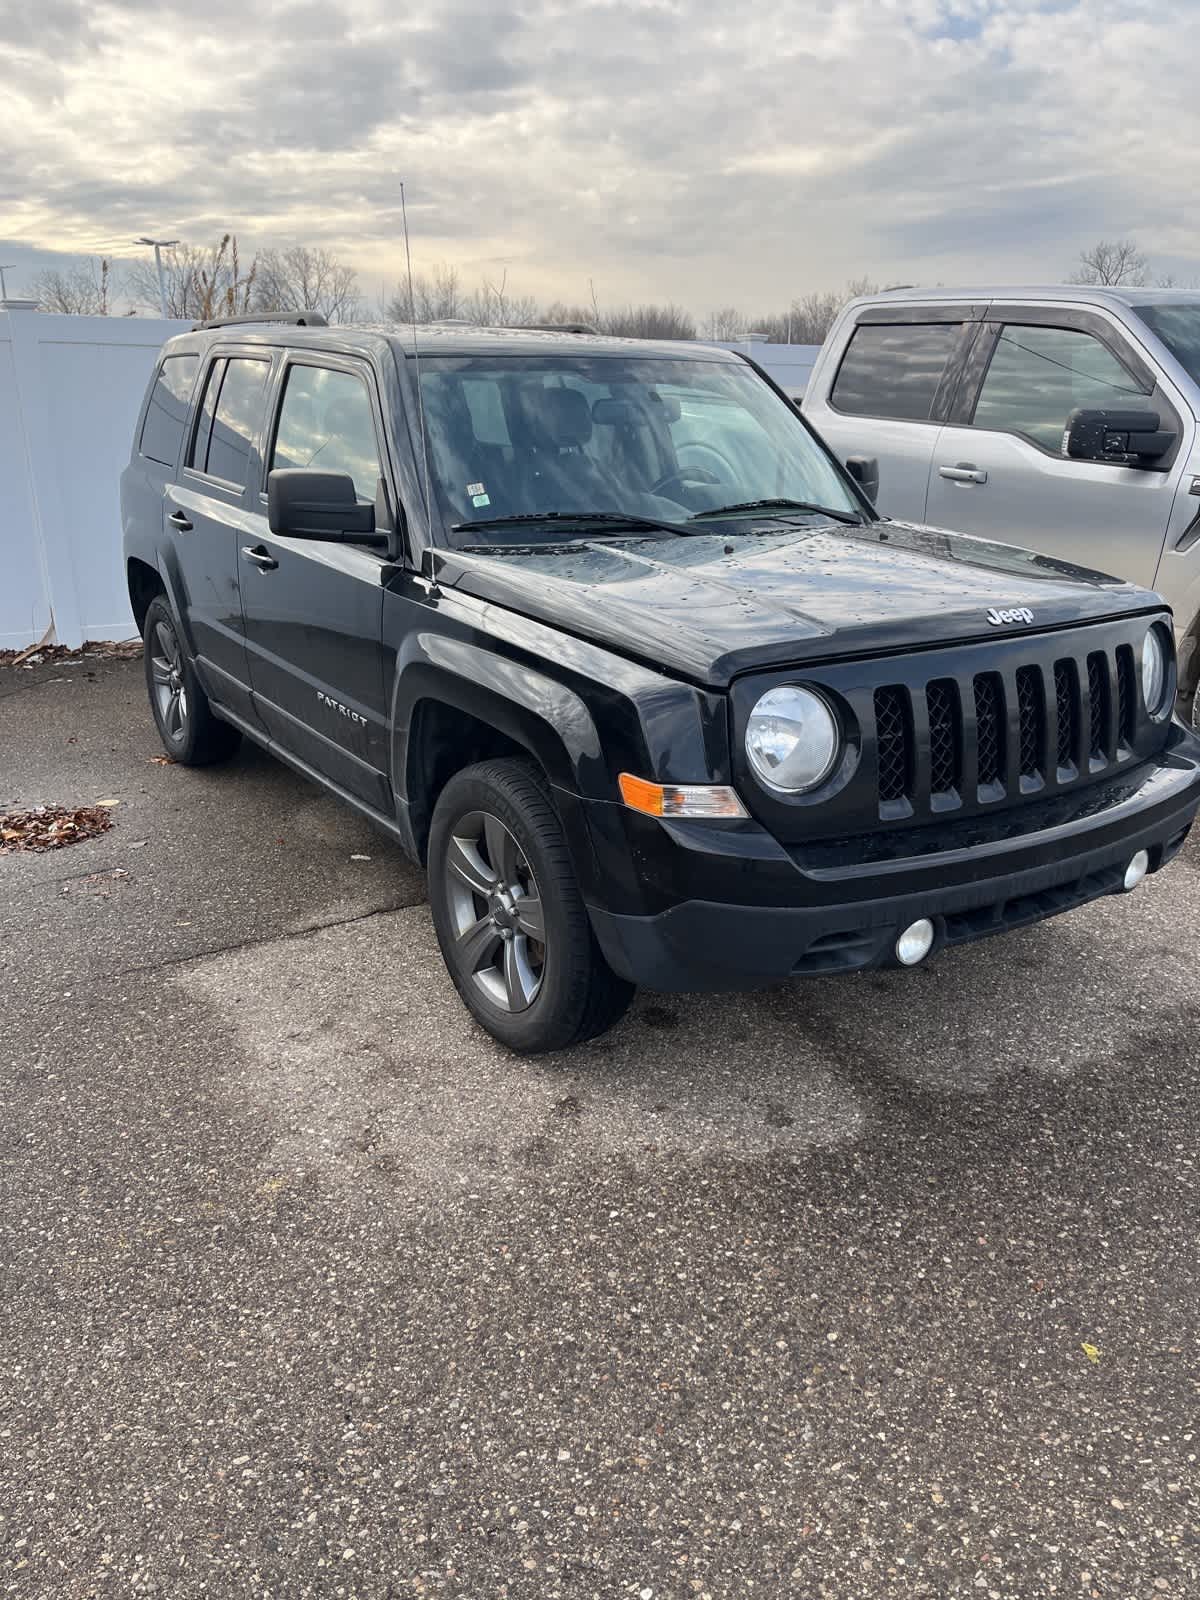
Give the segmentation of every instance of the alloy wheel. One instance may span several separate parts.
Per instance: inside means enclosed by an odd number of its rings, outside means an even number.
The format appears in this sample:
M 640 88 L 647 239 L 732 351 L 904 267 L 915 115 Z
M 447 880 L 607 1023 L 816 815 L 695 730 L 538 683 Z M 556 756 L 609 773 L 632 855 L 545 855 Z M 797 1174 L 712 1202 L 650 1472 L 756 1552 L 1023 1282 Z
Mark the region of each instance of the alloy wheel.
M 527 1010 L 541 989 L 545 969 L 546 941 L 542 900 L 532 869 L 516 838 L 499 818 L 482 810 L 464 814 L 451 833 L 443 869 L 455 943 L 454 950 L 461 967 L 491 1004 L 511 1013 Z
M 153 643 L 150 660 L 152 688 L 159 717 L 165 736 L 174 744 L 182 743 L 187 733 L 188 703 L 181 648 L 175 631 L 166 620 L 159 620 L 155 625 Z

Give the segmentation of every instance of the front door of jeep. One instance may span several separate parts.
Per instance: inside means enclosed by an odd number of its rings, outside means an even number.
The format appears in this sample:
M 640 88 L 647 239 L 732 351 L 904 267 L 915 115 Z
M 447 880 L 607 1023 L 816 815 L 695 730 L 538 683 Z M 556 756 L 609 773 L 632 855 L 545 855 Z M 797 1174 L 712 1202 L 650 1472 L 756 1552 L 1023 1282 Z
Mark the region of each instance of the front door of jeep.
M 296 351 L 285 357 L 264 452 L 263 475 L 251 530 L 240 547 L 242 609 L 251 683 L 259 716 L 279 745 L 339 789 L 386 813 L 392 811 L 388 767 L 387 711 L 381 644 L 384 557 L 378 549 L 277 536 L 269 531 L 265 477 L 273 467 L 311 467 L 352 476 L 359 500 L 374 501 L 381 470 L 379 399 L 371 367 L 355 359 Z

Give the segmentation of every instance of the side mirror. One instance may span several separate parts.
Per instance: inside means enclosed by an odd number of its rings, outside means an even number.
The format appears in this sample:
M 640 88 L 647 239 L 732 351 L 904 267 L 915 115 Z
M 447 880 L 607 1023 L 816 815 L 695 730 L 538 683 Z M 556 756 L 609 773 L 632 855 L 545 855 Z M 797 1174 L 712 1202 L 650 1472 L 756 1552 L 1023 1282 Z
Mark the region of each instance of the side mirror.
M 880 477 L 878 459 L 861 455 L 855 455 L 847 458 L 845 463 L 848 473 L 856 482 L 873 505 L 878 497 Z
M 1175 443 L 1176 433 L 1161 428 L 1159 415 L 1153 410 L 1125 410 L 1077 408 L 1068 416 L 1063 439 L 1063 454 L 1069 458 L 1134 466 L 1145 465 L 1163 457 Z
M 391 535 L 376 531 L 375 504 L 358 501 L 353 480 L 348 474 L 308 469 L 273 469 L 268 475 L 268 519 L 271 532 L 288 537 L 328 542 L 388 546 Z

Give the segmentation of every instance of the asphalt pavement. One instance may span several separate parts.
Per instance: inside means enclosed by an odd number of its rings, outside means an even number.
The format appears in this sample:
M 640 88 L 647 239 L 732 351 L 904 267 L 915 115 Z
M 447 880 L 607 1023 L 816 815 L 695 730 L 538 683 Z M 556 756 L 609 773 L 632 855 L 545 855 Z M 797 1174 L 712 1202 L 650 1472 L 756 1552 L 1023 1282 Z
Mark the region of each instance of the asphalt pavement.
M 116 801 L 111 832 L 57 853 L 0 856 L 0 1594 L 59 1597 L 624 1597 L 1189 1597 L 1200 1594 L 1200 1285 L 1197 1196 L 1200 854 L 1196 845 L 1139 890 L 907 972 L 808 982 L 735 998 L 641 995 L 618 1030 L 578 1051 L 530 1061 L 506 1054 L 467 1019 L 438 960 L 419 872 L 367 825 L 257 750 L 203 772 L 160 763 L 138 663 L 88 660 L 0 672 L 0 805 Z

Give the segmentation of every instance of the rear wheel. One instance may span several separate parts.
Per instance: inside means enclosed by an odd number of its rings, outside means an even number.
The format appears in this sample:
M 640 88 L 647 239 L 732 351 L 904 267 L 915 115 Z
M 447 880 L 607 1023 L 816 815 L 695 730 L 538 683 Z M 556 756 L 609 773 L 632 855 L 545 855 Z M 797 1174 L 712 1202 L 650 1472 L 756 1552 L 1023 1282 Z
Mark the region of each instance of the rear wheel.
M 157 596 L 148 606 L 143 632 L 145 673 L 151 706 L 163 746 L 175 761 L 187 765 L 206 765 L 225 760 L 239 747 L 241 732 L 216 717 L 184 648 L 175 616 L 164 596 Z
M 634 987 L 614 974 L 600 955 L 577 884 L 562 829 L 537 767 L 518 758 L 483 762 L 454 776 L 441 794 L 432 819 L 428 857 L 429 891 L 436 933 L 448 970 L 465 1005 L 488 1032 L 510 1048 L 527 1054 L 558 1049 L 603 1033 L 624 1014 Z

